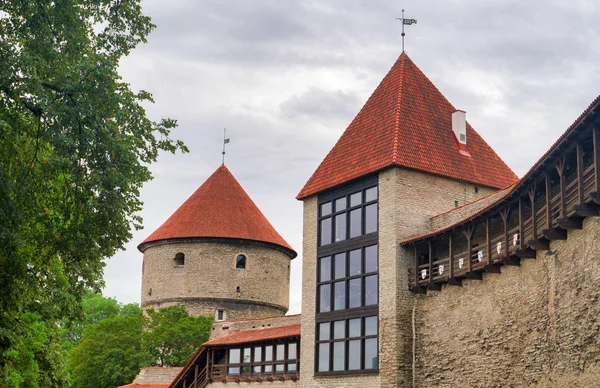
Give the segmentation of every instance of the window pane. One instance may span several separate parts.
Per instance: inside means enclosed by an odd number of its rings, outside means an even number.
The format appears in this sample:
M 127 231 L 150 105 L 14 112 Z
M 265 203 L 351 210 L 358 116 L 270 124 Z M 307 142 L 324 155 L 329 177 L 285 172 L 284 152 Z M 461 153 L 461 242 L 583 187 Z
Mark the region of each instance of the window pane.
M 365 278 L 365 305 L 373 305 L 378 303 L 378 292 L 377 275 L 373 275 Z
M 332 222 L 331 218 L 327 218 L 320 221 L 321 237 L 320 242 L 321 240 L 321 245 L 326 245 L 331 244 L 331 222 Z
M 265 365 L 264 368 L 264 373 L 272 373 L 273 371 L 272 365 Z
M 349 252 L 350 267 L 350 271 L 349 276 L 351 276 L 361 274 L 362 270 L 362 264 L 361 249 L 357 249 Z
M 238 255 L 236 259 L 236 268 L 239 269 L 245 269 L 246 267 L 246 256 L 244 255 Z
M 355 340 L 353 341 L 349 341 L 349 345 L 348 354 L 349 361 L 348 370 L 357 370 L 361 369 L 361 340 Z
M 241 373 L 244 374 L 250 374 L 250 366 L 242 366 L 241 369 Z
M 331 280 L 331 258 L 332 257 L 328 256 L 320 259 L 320 276 L 319 280 L 320 282 L 327 281 Z
M 297 371 L 296 364 L 294 363 L 288 363 L 287 366 L 287 371 L 290 372 L 295 372 Z
M 377 231 L 378 222 L 377 217 L 377 204 L 373 204 L 365 207 L 365 234 L 371 233 Z
M 347 282 L 343 281 L 342 282 L 338 282 L 334 283 L 334 310 L 341 310 L 346 308 L 346 292 L 345 287 L 346 283 Z
M 241 349 L 230 349 L 229 356 L 229 363 L 233 364 L 240 363 L 240 359 Z
M 374 369 L 378 368 L 378 359 L 377 338 L 365 339 L 365 349 L 364 353 L 365 357 L 365 369 Z
M 249 363 L 251 360 L 251 348 L 245 348 L 243 352 L 243 363 Z
M 328 343 L 321 343 L 323 344 L 319 344 L 318 365 L 318 371 L 320 372 L 329 371 L 330 349 L 330 344 Z
M 346 213 L 343 213 L 336 216 L 335 217 L 335 242 L 337 242 L 342 241 L 346 239 Z
M 356 206 L 361 204 L 362 200 L 362 192 L 357 192 L 359 193 L 355 193 L 350 196 L 350 205 L 351 207 Z
M 276 360 L 284 360 L 285 356 L 285 345 L 283 344 L 278 344 L 276 347 Z
M 262 361 L 262 347 L 255 347 L 254 350 L 254 356 L 253 360 L 254 362 L 258 362 Z
M 325 322 L 327 323 L 323 323 L 319 324 L 319 340 L 329 340 L 330 338 L 330 322 Z
M 320 301 L 319 312 L 327 312 L 331 310 L 331 292 L 330 288 L 331 286 L 330 284 L 320 285 Z
M 278 373 L 283 373 L 284 371 L 284 364 L 276 364 L 275 367 L 275 372 Z
M 345 350 L 345 342 L 335 342 L 333 346 L 334 347 L 333 352 L 334 352 L 333 357 L 333 370 L 336 371 L 340 371 L 346 369 L 344 368 Z
M 326 203 L 321 204 L 321 216 L 326 216 L 332 213 L 332 203 L 330 202 L 328 202 Z
M 365 248 L 365 273 L 374 272 L 378 271 L 378 256 L 377 245 L 373 245 Z
M 265 356 L 264 360 L 267 361 L 272 361 L 273 359 L 273 347 L 272 345 L 268 345 L 266 346 L 265 347 Z
M 336 254 L 334 257 L 335 263 L 335 274 L 334 279 L 337 279 L 346 277 L 346 256 L 345 252 L 340 254 Z
M 349 308 L 359 307 L 362 306 L 362 278 L 356 278 L 349 281 Z
M 378 186 L 367 189 L 365 192 L 365 202 L 367 202 L 372 201 L 377 199 L 377 195 L 378 189 L 377 187 Z
M 356 237 L 361 235 L 362 231 L 362 209 L 358 209 L 352 210 L 350 213 L 350 236 L 351 238 Z
M 355 318 L 357 319 L 353 319 L 349 320 L 349 333 L 348 337 L 360 337 L 361 335 L 361 318 Z
M 261 374 L 261 366 L 254 366 L 253 369 L 253 373 L 256 374 Z
M 228 374 L 231 375 L 239 375 L 240 373 L 240 368 L 238 367 L 229 367 L 228 370 Z
M 288 355 L 287 359 L 290 360 L 296 360 L 297 354 L 297 344 L 295 343 L 289 343 L 288 346 Z
M 378 325 L 377 316 L 373 316 L 369 317 L 365 317 L 365 336 L 373 335 L 377 335 Z
M 345 320 L 340 320 L 342 321 L 335 321 L 334 324 L 334 339 L 338 339 L 345 338 Z
M 342 210 L 345 210 L 347 205 L 346 204 L 346 198 L 345 196 L 341 198 L 336 200 L 335 203 L 335 211 L 338 212 Z

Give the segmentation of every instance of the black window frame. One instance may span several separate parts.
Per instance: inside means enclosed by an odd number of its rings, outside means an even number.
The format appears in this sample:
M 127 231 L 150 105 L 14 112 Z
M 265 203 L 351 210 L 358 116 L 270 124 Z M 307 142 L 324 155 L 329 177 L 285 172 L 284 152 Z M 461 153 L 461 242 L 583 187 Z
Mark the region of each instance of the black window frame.
M 227 347 L 222 347 L 214 348 L 225 350 L 225 357 L 220 366 L 224 367 L 226 377 L 263 376 L 288 375 L 297 375 L 300 370 L 300 337 L 294 337 L 286 340 L 264 341 L 232 345 Z M 239 350 L 240 354 L 240 358 L 238 363 L 234 363 L 230 362 L 230 354 L 232 350 Z M 284 346 L 284 354 L 282 359 L 277 359 L 277 346 Z M 244 353 L 245 349 L 249 349 L 250 353 L 249 362 L 244 362 Z M 271 359 L 267 361 L 267 356 L 266 347 L 272 346 Z M 260 360 L 256 361 L 256 348 L 261 348 Z M 290 345 L 295 345 L 295 353 L 291 359 Z M 237 368 L 240 373 L 230 373 L 230 368 Z M 283 371 L 277 371 L 277 366 L 283 366 Z M 290 371 L 290 365 L 294 365 L 294 369 Z M 270 367 L 270 371 L 267 372 L 265 367 Z M 256 367 L 260 368 L 260 372 L 256 372 Z M 247 372 L 243 372 L 246 368 Z
M 319 195 L 317 202 L 317 256 L 315 285 L 316 289 L 315 311 L 314 376 L 332 376 L 370 374 L 378 374 L 380 367 L 365 369 L 365 340 L 376 339 L 377 359 L 379 361 L 379 271 L 379 198 L 378 175 L 372 175 L 363 179 Z M 364 322 L 366 317 L 377 317 L 377 334 L 373 335 L 356 337 L 349 337 L 348 325 L 350 320 L 360 318 L 362 323 L 361 335 L 365 333 Z M 319 339 L 319 328 L 321 323 L 329 323 L 333 331 L 333 322 L 345 320 L 346 329 L 345 338 L 324 340 Z M 365 284 L 367 277 L 377 275 L 377 304 L 365 306 L 366 290 Z M 349 342 L 359 340 L 361 345 L 360 360 L 361 369 L 349 370 Z M 350 297 L 349 288 L 351 279 L 361 279 L 361 306 L 350 308 Z M 366 226 L 366 207 L 375 204 L 377 207 L 377 230 L 368 234 L 364 234 Z M 334 358 L 333 343 L 345 342 L 344 357 L 344 370 L 333 371 Z M 350 211 L 361 208 L 361 235 L 350 238 Z M 335 241 L 335 226 L 334 217 L 346 212 L 346 239 L 339 241 Z M 340 281 L 345 281 L 345 309 L 334 310 L 335 297 L 334 284 Z M 377 271 L 366 272 L 366 258 L 365 249 L 372 246 L 376 246 L 377 252 Z M 350 275 L 350 252 L 361 248 L 361 273 L 356 275 Z M 330 311 L 320 312 L 320 285 L 330 284 Z M 329 371 L 319 371 L 319 345 L 329 343 Z M 321 221 L 331 217 L 331 243 L 321 246 Z M 335 254 L 345 253 L 345 277 L 335 278 Z M 330 279 L 321 281 L 321 258 L 331 256 L 331 270 Z M 350 195 L 361 191 L 361 204 L 354 206 L 350 206 Z M 337 212 L 334 205 L 336 200 L 342 197 L 346 198 L 346 208 Z M 375 200 L 366 201 L 366 190 L 376 187 L 377 193 Z M 323 204 L 331 203 L 331 214 L 322 215 Z

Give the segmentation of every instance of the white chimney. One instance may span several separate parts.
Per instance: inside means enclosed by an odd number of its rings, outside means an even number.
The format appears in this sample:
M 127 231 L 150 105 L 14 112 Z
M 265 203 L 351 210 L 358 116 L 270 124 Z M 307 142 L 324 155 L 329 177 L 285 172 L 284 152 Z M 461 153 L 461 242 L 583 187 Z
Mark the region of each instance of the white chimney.
M 452 128 L 457 140 L 460 144 L 467 145 L 466 130 L 466 112 L 461 110 L 457 110 L 452 113 Z

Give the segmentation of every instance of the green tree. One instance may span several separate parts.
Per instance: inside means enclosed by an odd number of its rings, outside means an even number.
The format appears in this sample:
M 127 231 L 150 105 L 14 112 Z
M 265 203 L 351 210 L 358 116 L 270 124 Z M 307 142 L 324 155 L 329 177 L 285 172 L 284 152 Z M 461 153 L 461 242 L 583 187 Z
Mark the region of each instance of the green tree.
M 85 388 L 89 387 L 110 388 L 130 383 L 148 360 L 148 356 L 142 347 L 142 335 L 144 318 L 140 308 L 134 309 L 130 306 L 121 310 L 126 314 L 114 315 L 87 326 L 83 330 L 83 338 L 71 352 L 72 383 L 74 388 Z
M 189 315 L 182 304 L 156 310 L 152 309 L 147 310 L 148 317 L 143 337 L 144 347 L 150 356 L 159 366 L 184 366 L 200 345 L 207 341 L 209 337 L 213 319 L 202 316 L 194 317 Z
M 118 73 L 119 60 L 144 41 L 154 26 L 142 12 L 139 0 L 0 0 L 0 386 L 46 387 L 65 386 L 61 371 L 60 352 L 57 322 L 82 316 L 80 300 L 87 289 L 99 290 L 102 286 L 103 259 L 114 255 L 131 237 L 131 228 L 141 228 L 139 190 L 152 177 L 147 166 L 156 161 L 159 150 L 173 151 L 186 149 L 182 143 L 168 138 L 176 123 L 170 119 L 151 121 L 142 104 L 152 102 L 152 96 L 146 91 L 134 92 Z

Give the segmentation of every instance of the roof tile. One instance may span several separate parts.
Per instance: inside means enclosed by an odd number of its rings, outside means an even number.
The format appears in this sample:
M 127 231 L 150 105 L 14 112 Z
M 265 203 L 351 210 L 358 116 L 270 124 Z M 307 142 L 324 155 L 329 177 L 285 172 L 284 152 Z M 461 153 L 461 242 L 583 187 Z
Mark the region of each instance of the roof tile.
M 296 198 L 301 199 L 325 190 L 391 166 L 406 167 L 494 188 L 504 188 L 518 180 L 515 174 L 467 122 L 467 150 L 470 156 L 465 156 L 460 153 L 452 128 L 451 114 L 456 110 L 432 83 L 411 60 L 406 53 L 402 53 L 375 91 L 308 181 Z
M 146 243 L 162 240 L 202 237 L 243 239 L 271 243 L 286 248 L 294 258 L 296 254 L 290 246 L 278 233 L 238 182 L 225 165 L 221 165 L 160 227 L 138 246 L 141 251 Z

